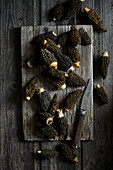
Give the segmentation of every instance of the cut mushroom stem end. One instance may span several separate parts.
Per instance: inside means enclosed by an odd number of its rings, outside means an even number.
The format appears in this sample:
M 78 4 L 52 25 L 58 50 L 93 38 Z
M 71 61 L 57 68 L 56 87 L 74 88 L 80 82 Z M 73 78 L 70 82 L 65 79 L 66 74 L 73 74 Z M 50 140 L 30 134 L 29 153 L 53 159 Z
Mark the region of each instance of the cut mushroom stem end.
M 84 10 L 87 14 L 90 10 L 90 8 L 89 10 L 86 6 L 84 9 Z

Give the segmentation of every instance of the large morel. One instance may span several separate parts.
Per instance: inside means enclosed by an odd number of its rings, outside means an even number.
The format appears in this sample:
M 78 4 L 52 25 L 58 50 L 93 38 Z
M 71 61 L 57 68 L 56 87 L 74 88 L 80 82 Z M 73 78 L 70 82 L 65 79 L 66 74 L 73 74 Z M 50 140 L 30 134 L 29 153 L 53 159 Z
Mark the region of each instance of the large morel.
M 58 67 L 57 58 L 56 60 L 55 55 L 46 49 L 41 49 L 41 56 L 42 60 L 44 63 L 45 64 L 49 67 L 57 68 Z
M 73 64 L 76 68 L 79 68 L 80 67 L 81 57 L 78 50 L 76 50 L 78 49 L 73 47 L 67 46 L 67 51 L 68 57 L 72 60 Z
M 67 9 L 66 19 L 70 19 L 74 17 L 75 15 L 80 9 L 82 5 L 82 3 L 86 0 L 70 0 L 69 2 L 68 11 Z
M 101 86 L 98 84 L 97 83 L 95 90 L 97 95 L 103 104 L 107 104 L 108 102 L 108 95 L 106 90 L 105 87 Z
M 59 147 L 59 151 L 60 149 L 61 155 L 62 153 L 64 157 L 66 157 L 69 161 L 73 161 L 77 163 L 78 161 L 77 155 L 75 154 L 74 153 L 72 148 L 66 144 L 63 143 L 58 145 Z
M 73 87 L 77 87 L 86 86 L 86 83 L 84 79 L 75 73 L 73 72 L 72 72 L 68 74 L 65 74 L 66 80 L 67 85 Z
M 47 70 L 47 72 L 48 80 L 53 84 L 56 89 L 65 89 L 66 87 L 65 77 L 62 75 L 61 71 L 60 71 L 57 69 L 56 69 L 51 68 Z
M 71 59 L 65 55 L 61 53 L 58 53 L 54 56 L 57 58 L 58 64 L 58 68 L 63 71 L 67 71 L 65 72 L 70 71 L 74 71 L 73 63 Z
M 107 77 L 108 69 L 110 61 L 110 57 L 108 56 L 108 52 L 104 52 L 102 57 L 100 59 L 100 72 L 103 79 L 105 79 Z
M 54 139 L 58 140 L 58 133 L 54 128 L 52 125 L 48 125 L 50 126 L 46 125 L 41 127 L 40 126 L 40 130 L 47 138 Z
M 76 104 L 79 100 L 82 95 L 82 90 L 80 89 L 76 89 L 78 90 L 71 92 L 73 93 L 70 93 L 66 99 L 65 104 L 65 111 L 67 111 L 72 110 L 75 106 Z
M 43 159 L 51 159 L 56 157 L 60 154 L 58 152 L 52 149 L 45 149 L 41 150 L 38 150 L 37 153 L 38 158 Z
M 91 43 L 91 39 L 86 31 L 82 28 L 81 29 L 80 27 L 79 32 L 81 36 L 81 39 L 83 44 L 90 45 Z
M 104 26 L 100 17 L 96 12 L 97 11 L 92 10 L 94 9 L 89 9 L 86 7 L 85 6 L 84 10 L 89 18 L 96 27 L 100 30 L 104 32 L 108 31 L 107 30 Z
M 64 10 L 64 6 L 61 4 L 59 5 L 58 5 L 54 8 L 52 12 L 53 20 L 53 21 L 57 21 L 61 19 L 63 15 Z
M 53 117 L 50 113 L 46 112 L 40 112 L 39 111 L 38 116 L 42 123 L 49 125 L 53 123 Z
M 57 114 L 57 126 L 58 124 L 57 128 L 58 126 L 58 131 L 60 136 L 60 140 L 64 140 L 64 138 L 66 134 L 67 124 L 67 120 L 65 116 L 62 111 L 62 109 L 58 109 L 57 112 L 58 116 Z
M 52 52 L 57 53 L 59 52 L 59 47 L 50 39 L 44 39 L 43 42 L 43 46 Z
M 44 88 L 39 88 L 37 92 L 38 101 L 40 105 L 41 109 L 41 111 L 47 112 L 49 108 L 51 100 L 51 97 L 48 91 L 44 90 Z
M 79 32 L 75 26 L 73 25 L 72 24 L 70 35 L 70 41 L 73 46 L 73 47 L 77 47 L 76 46 L 81 44 L 81 37 Z
M 33 97 L 37 88 L 38 79 L 37 75 L 36 77 L 32 79 L 26 87 L 26 99 L 29 100 Z

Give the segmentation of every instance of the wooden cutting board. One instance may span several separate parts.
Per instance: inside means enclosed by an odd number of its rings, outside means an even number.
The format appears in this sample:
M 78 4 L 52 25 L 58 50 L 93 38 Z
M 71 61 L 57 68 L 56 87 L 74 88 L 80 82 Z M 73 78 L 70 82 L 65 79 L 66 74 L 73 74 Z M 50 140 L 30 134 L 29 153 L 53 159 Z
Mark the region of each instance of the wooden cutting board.
M 40 133 L 39 128 L 40 123 L 38 120 L 38 116 L 37 111 L 39 110 L 38 103 L 36 96 L 29 101 L 28 102 L 25 98 L 25 89 L 26 83 L 30 80 L 36 75 L 38 75 L 39 80 L 38 85 L 38 87 L 43 87 L 47 90 L 49 90 L 51 97 L 57 92 L 59 98 L 59 102 L 61 102 L 66 96 L 69 93 L 76 89 L 77 88 L 69 88 L 69 87 L 64 90 L 57 90 L 57 91 L 49 89 L 49 82 L 46 81 L 41 74 L 42 69 L 41 65 L 31 69 L 27 67 L 26 62 L 35 52 L 30 42 L 32 41 L 34 37 L 38 35 L 43 33 L 48 30 L 48 31 L 52 30 L 53 31 L 58 35 L 62 33 L 70 30 L 71 26 L 67 25 L 68 26 L 34 26 L 36 27 L 30 26 L 25 26 L 21 27 L 21 58 L 22 64 L 21 62 L 22 70 L 22 107 L 23 127 L 24 139 L 27 141 L 44 141 L 46 140 L 44 136 Z M 81 55 L 81 64 L 80 68 L 75 70 L 75 72 L 81 76 L 87 82 L 90 77 L 91 77 L 93 81 L 93 43 L 92 45 L 86 46 L 81 46 L 81 45 L 76 48 L 78 48 Z M 88 109 L 87 110 L 87 114 L 85 118 L 85 120 L 83 132 L 81 140 L 93 140 L 93 87 L 92 85 L 92 90 L 91 97 Z M 79 109 L 80 102 L 75 106 L 74 110 L 67 112 L 64 113 L 67 118 L 68 121 L 67 138 L 66 140 L 71 140 L 73 139 L 73 135 L 75 130 L 77 110 Z M 92 40 L 93 40 L 93 31 L 92 26 L 88 25 L 78 25 L 77 28 L 84 28 L 88 33 Z M 84 87 L 80 88 L 84 90 Z

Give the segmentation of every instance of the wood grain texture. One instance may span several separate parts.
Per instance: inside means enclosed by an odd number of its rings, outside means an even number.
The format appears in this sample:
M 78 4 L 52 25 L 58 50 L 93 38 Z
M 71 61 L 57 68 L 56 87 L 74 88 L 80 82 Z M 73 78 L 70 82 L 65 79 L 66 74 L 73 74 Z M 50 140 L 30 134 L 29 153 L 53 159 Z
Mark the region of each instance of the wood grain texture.
M 32 78 L 33 77 L 37 75 L 39 79 L 38 84 L 38 88 L 43 87 L 47 90 L 48 90 L 52 98 L 56 92 L 57 92 L 59 99 L 59 103 L 61 103 L 64 98 L 71 92 L 77 88 L 72 88 L 68 87 L 64 90 L 55 90 L 51 89 L 51 84 L 47 82 L 43 76 L 42 72 L 43 70 L 42 66 L 38 65 L 36 68 L 30 69 L 27 67 L 26 63 L 28 59 L 32 56 L 34 52 L 31 46 L 30 47 L 30 43 L 34 37 L 41 34 L 45 32 L 45 30 L 51 31 L 51 30 L 55 32 L 58 35 L 62 33 L 70 30 L 71 26 L 51 26 L 47 27 L 43 26 L 35 26 L 34 28 L 31 26 L 25 26 L 27 27 L 22 27 L 21 32 L 21 42 L 22 62 L 22 81 L 23 97 L 22 101 L 23 123 L 24 139 L 30 141 L 41 141 L 46 140 L 42 134 L 40 132 L 38 126 L 39 125 L 37 111 L 39 110 L 37 106 L 38 106 L 38 102 L 36 98 L 37 97 L 35 97 L 29 101 L 25 101 L 25 87 L 26 85 Z M 87 82 L 90 77 L 93 79 L 93 58 L 92 60 L 93 54 L 93 45 L 89 45 L 91 46 L 79 46 L 78 48 L 80 53 L 82 57 L 81 62 L 81 67 L 75 71 L 78 74 Z M 85 122 L 82 136 L 82 140 L 88 140 L 93 139 L 93 93 L 91 93 L 91 98 L 90 102 L 85 119 Z M 64 114 L 67 118 L 68 122 L 67 137 L 66 139 L 69 140 L 73 139 L 73 135 L 74 131 L 76 115 L 77 108 L 79 108 L 79 104 L 78 104 L 73 111 L 70 111 Z M 92 40 L 93 38 L 92 26 L 79 26 L 84 28 L 89 34 Z M 92 91 L 93 89 L 93 84 L 92 86 Z M 84 89 L 83 86 L 82 89 Z
M 37 149 L 46 148 L 50 148 L 50 142 L 44 142 L 41 143 L 37 142 L 23 142 L 22 125 L 22 112 L 21 108 L 22 104 L 21 99 L 21 93 L 19 93 L 21 90 L 21 68 L 20 61 L 21 63 L 20 55 L 21 57 L 20 40 L 20 30 L 16 29 L 22 26 L 27 25 L 40 25 L 41 23 L 51 25 L 51 21 L 45 21 L 46 14 L 43 19 L 41 16 L 41 12 L 47 13 L 43 10 L 41 10 L 41 4 L 42 0 L 1 0 L 0 3 L 0 17 L 1 21 L 0 38 L 0 47 L 1 51 L 0 56 L 0 169 L 3 170 L 11 169 L 12 170 L 33 170 L 33 169 L 37 170 L 47 169 L 46 166 L 50 169 L 67 170 L 71 169 L 72 170 L 113 170 L 113 160 L 112 162 L 113 155 L 112 151 L 113 149 L 113 105 L 112 107 L 113 99 L 113 80 L 112 82 L 113 74 L 112 69 L 113 61 L 112 57 L 113 51 L 113 0 L 91 0 L 86 0 L 79 13 L 75 15 L 75 19 L 54 23 L 54 25 L 65 25 L 69 24 L 84 25 L 89 25 L 91 24 L 87 18 L 83 11 L 83 7 L 87 6 L 87 7 L 95 9 L 101 16 L 108 31 L 107 33 L 99 33 L 94 28 L 94 83 L 104 84 L 108 91 L 109 95 L 109 103 L 105 107 L 101 106 L 96 96 L 94 94 L 94 134 L 95 138 L 94 141 L 82 142 L 82 147 L 81 154 L 79 158 L 79 164 L 72 164 L 65 162 L 58 158 L 53 161 L 48 161 L 42 162 L 38 161 L 35 154 Z M 107 79 L 103 81 L 100 76 L 98 65 L 98 60 L 104 50 L 108 50 L 111 58 L 111 63 L 109 69 L 109 73 Z M 66 0 L 48 0 L 50 4 L 50 1 L 54 7 L 57 3 L 61 3 Z M 51 142 L 51 148 L 54 147 L 57 142 Z M 43 0 L 43 5 L 46 5 L 47 1 Z M 49 7 L 44 9 L 49 11 Z

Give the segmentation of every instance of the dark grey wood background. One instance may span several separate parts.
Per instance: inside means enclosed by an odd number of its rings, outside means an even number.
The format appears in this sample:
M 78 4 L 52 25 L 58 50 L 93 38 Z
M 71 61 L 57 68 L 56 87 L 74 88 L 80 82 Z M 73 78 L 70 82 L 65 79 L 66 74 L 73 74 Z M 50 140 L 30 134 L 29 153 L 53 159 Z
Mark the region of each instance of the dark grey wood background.
M 84 25 L 90 24 L 86 17 L 83 13 L 83 7 L 87 6 L 87 7 L 95 9 L 100 15 L 103 19 L 103 21 L 108 31 L 107 33 L 99 33 L 94 29 L 94 84 L 98 83 L 103 84 L 106 88 L 108 92 L 109 96 L 109 104 L 102 106 L 94 94 L 94 141 L 82 142 L 81 147 L 80 156 L 80 160 L 78 164 L 70 164 L 70 163 L 61 161 L 59 158 L 48 161 L 38 161 L 35 154 L 37 149 L 49 148 L 53 148 L 58 142 L 45 142 L 41 143 L 35 142 L 24 142 L 22 131 L 22 117 L 21 82 L 21 55 L 20 32 L 20 27 L 28 25 L 34 26 L 35 25 L 56 25 L 48 20 L 46 16 L 50 9 L 59 3 L 61 3 L 65 0 L 1 0 L 0 21 L 1 30 L 0 39 L 1 43 L 0 50 L 1 50 L 0 55 L 0 170 L 35 170 L 33 169 L 43 170 L 109 170 L 113 169 L 113 101 L 113 42 L 113 0 L 87 0 L 82 7 L 81 11 L 76 15 L 74 19 L 67 21 L 57 22 L 56 24 L 59 25 L 73 24 Z M 100 76 L 98 68 L 98 60 L 104 50 L 108 50 L 109 54 L 111 58 L 111 62 L 107 79 L 103 81 Z

